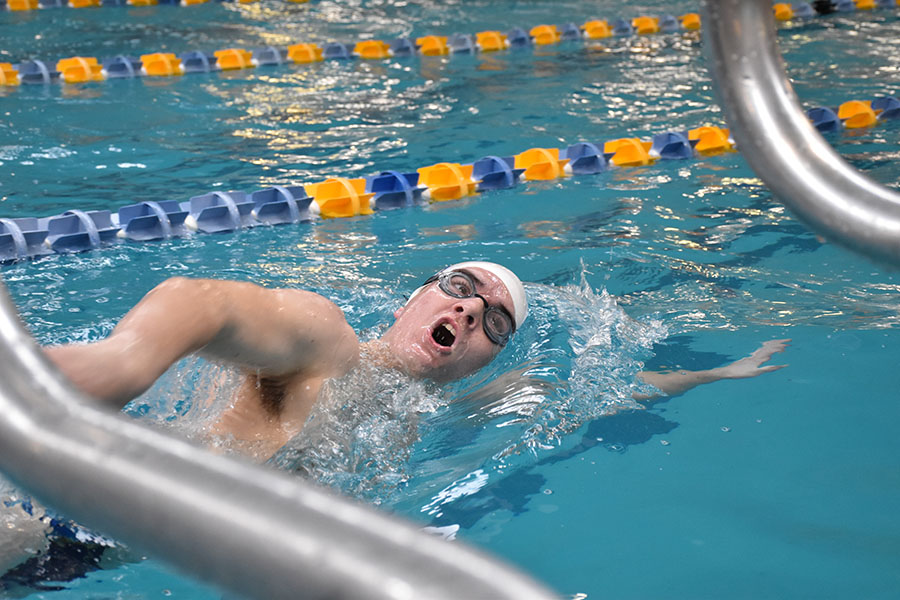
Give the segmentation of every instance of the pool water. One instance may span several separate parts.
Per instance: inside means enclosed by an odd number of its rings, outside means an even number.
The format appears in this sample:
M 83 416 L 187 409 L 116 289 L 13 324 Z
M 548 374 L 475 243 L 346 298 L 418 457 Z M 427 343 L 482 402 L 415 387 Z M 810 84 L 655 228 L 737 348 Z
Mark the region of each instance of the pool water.
M 422 385 L 363 408 L 346 455 L 285 466 L 501 556 L 570 598 L 895 598 L 900 581 L 900 472 L 898 468 L 900 284 L 895 273 L 829 244 L 809 231 L 773 198 L 737 153 L 542 182 L 465 199 L 360 217 L 108 248 L 4 266 L 1 273 L 28 325 L 43 344 L 100 338 L 153 285 L 172 275 L 228 278 L 318 291 L 337 301 L 362 337 L 373 337 L 419 283 L 443 264 L 475 258 L 504 262 L 529 283 L 533 313 L 514 341 L 485 372 L 440 392 Z M 303 183 L 517 153 L 530 148 L 638 136 L 722 122 L 697 35 L 672 34 L 481 55 L 321 63 L 184 77 L 0 90 L 0 217 L 49 216 L 72 208 L 109 209 L 144 200 L 181 199 L 215 190 L 255 190 L 272 184 Z M 299 6 L 272 0 L 261 3 L 0 13 L 3 35 L 0 61 L 141 53 L 467 32 L 607 17 L 696 11 L 694 2 L 441 2 L 315 2 Z M 898 94 L 900 23 L 897 10 L 837 14 L 779 27 L 779 39 L 797 94 L 808 107 Z M 149 559 L 109 565 L 33 598 L 219 598 L 221 593 Z M 709 369 L 746 355 L 768 339 L 792 338 L 790 347 L 771 362 L 790 366 L 755 379 L 713 383 L 641 411 L 630 401 L 639 369 Z M 884 185 L 900 185 L 897 121 L 828 137 L 843 157 Z M 193 373 L 211 368 L 188 362 L 130 409 L 138 418 L 177 429 L 188 417 Z M 499 394 L 483 381 L 512 379 L 524 367 L 528 383 Z M 315 430 L 296 444 L 303 449 L 333 433 Z

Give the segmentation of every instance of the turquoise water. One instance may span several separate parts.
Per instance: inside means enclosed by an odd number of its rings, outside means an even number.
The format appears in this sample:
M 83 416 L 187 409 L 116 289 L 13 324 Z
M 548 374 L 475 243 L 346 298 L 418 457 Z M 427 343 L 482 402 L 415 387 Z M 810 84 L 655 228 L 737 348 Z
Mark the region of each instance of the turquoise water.
M 363 217 L 111 248 L 7 266 L 1 273 L 29 325 L 42 343 L 97 339 L 151 287 L 171 274 L 222 277 L 317 290 L 339 302 L 363 337 L 371 337 L 420 280 L 445 263 L 476 257 L 505 262 L 531 284 L 532 316 L 509 349 L 482 376 L 491 379 L 532 364 L 530 386 L 484 399 L 464 397 L 479 376 L 450 388 L 446 395 L 422 386 L 390 399 L 389 419 L 371 420 L 382 404 L 363 405 L 350 454 L 361 461 L 315 459 L 302 466 L 311 476 L 428 526 L 459 527 L 457 536 L 517 564 L 569 598 L 894 598 L 900 579 L 897 370 L 900 288 L 895 274 L 821 241 L 777 203 L 736 153 L 523 186 L 464 200 Z M 0 216 L 48 216 L 72 208 L 113 208 L 140 200 L 180 199 L 217 189 L 253 190 L 274 183 L 305 182 L 520 152 L 534 146 L 557 146 L 722 123 L 696 36 L 666 35 L 598 44 L 565 43 L 551 48 L 498 54 L 291 66 L 178 78 L 0 90 Z M 0 14 L 3 36 L 0 61 L 201 49 L 453 32 L 695 10 L 693 2 L 506 2 L 338 2 L 46 11 Z M 779 40 L 800 99 L 809 107 L 898 93 L 898 12 L 876 11 L 820 18 L 780 28 Z M 628 403 L 639 368 L 710 368 L 746 355 L 767 339 L 793 338 L 790 348 L 772 362 L 790 367 L 754 380 L 715 383 L 639 412 Z M 34 597 L 217 598 L 217 593 L 148 560 L 115 565 Z M 897 123 L 829 138 L 842 155 L 884 185 L 899 184 Z M 166 424 L 190 389 L 194 363 L 183 365 L 132 410 Z

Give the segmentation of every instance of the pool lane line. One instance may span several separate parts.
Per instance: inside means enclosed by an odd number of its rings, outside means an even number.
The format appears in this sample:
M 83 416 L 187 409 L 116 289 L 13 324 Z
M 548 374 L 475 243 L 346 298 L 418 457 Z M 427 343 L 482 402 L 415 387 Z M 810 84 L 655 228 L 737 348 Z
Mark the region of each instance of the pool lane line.
M 209 3 L 227 3 L 250 4 L 258 2 L 260 0 L 0 0 L 0 10 L 7 10 L 12 12 L 29 11 L 44 9 L 71 8 L 77 9 L 82 8 L 117 7 L 141 7 L 161 5 L 180 7 L 197 5 Z M 284 2 L 296 4 L 306 4 L 311 0 L 284 0 Z
M 504 51 L 514 48 L 550 46 L 566 41 L 587 41 L 664 33 L 676 33 L 699 30 L 699 16 L 693 12 L 679 17 L 638 17 L 631 20 L 619 19 L 611 24 L 606 20 L 589 20 L 583 24 L 537 25 L 528 30 L 515 28 L 506 33 L 498 31 L 484 31 L 473 34 L 455 34 L 450 37 L 431 35 L 414 38 L 397 38 L 389 43 L 382 40 L 366 40 L 350 44 L 331 42 L 323 46 L 313 43 L 299 43 L 284 47 L 269 46 L 255 49 L 229 48 L 213 52 L 191 51 L 179 54 L 161 52 L 144 54 L 139 57 L 120 55 L 99 60 L 95 57 L 80 56 L 61 59 L 54 64 L 38 60 L 31 60 L 18 63 L 0 63 L 0 87 L 28 84 L 82 83 L 122 78 L 179 76 L 184 74 L 249 69 L 261 66 L 314 63 L 328 59 L 337 60 L 361 59 L 378 60 L 411 56 L 442 56 L 465 53 L 471 54 Z
M 108 210 L 70 210 L 52 217 L 0 219 L 0 264 L 52 254 L 80 252 L 126 240 L 151 241 L 202 233 L 232 232 L 257 226 L 305 222 L 318 218 L 347 218 L 438 202 L 458 200 L 487 191 L 512 188 L 524 182 L 557 180 L 568 176 L 598 174 L 611 169 L 648 166 L 664 160 L 683 160 L 736 151 L 729 130 L 709 125 L 685 131 L 667 131 L 645 139 L 635 137 L 610 140 L 600 143 L 580 142 L 564 148 L 531 148 L 513 156 L 487 156 L 470 164 L 442 162 L 408 173 L 388 171 L 362 178 L 330 178 L 317 183 L 268 187 L 251 193 L 239 191 L 206 193 L 182 202 L 174 200 L 146 201 L 122 207 L 115 214 Z M 806 111 L 813 125 L 822 131 L 871 127 L 889 119 L 900 119 L 900 99 L 883 96 L 870 101 L 848 101 L 835 109 L 819 107 Z
M 327 59 L 344 60 L 356 58 L 374 60 L 413 55 L 438 56 L 461 53 L 483 53 L 535 46 L 550 46 L 565 41 L 588 41 L 644 35 L 698 31 L 701 25 L 698 13 L 688 13 L 680 16 L 621 18 L 615 20 L 593 19 L 582 24 L 538 25 L 527 31 L 517 27 L 505 33 L 498 31 L 483 31 L 475 34 L 431 35 L 418 37 L 414 40 L 404 37 L 388 42 L 381 40 L 366 40 L 350 44 L 333 42 L 320 46 L 314 43 L 299 43 L 284 47 L 269 46 L 255 49 L 229 48 L 213 52 L 191 51 L 178 55 L 161 52 L 144 54 L 139 57 L 120 55 L 103 59 L 79 56 L 58 60 L 53 67 L 40 60 L 32 60 L 19 63 L 0 63 L 0 88 L 30 84 L 80 83 L 119 78 L 180 76 L 186 73 L 201 73 L 248 69 L 257 67 L 320 62 Z M 816 0 L 811 3 L 802 2 L 791 5 L 782 3 L 772 6 L 775 19 L 781 22 L 840 12 L 894 8 L 900 7 L 899 0 Z M 36 0 L 5 0 L 15 2 Z

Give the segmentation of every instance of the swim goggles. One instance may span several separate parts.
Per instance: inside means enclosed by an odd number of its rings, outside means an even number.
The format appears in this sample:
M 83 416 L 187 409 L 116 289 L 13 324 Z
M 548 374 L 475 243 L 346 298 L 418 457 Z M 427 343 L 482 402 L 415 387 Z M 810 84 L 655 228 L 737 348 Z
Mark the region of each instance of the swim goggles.
M 505 346 L 508 342 L 515 330 L 513 318 L 504 307 L 490 305 L 486 299 L 475 291 L 475 282 L 470 275 L 462 271 L 448 271 L 432 276 L 423 283 L 423 287 L 437 280 L 439 289 L 449 296 L 462 299 L 474 297 L 481 299 L 484 304 L 484 309 L 482 319 L 483 329 L 488 338 L 494 343 L 500 346 Z

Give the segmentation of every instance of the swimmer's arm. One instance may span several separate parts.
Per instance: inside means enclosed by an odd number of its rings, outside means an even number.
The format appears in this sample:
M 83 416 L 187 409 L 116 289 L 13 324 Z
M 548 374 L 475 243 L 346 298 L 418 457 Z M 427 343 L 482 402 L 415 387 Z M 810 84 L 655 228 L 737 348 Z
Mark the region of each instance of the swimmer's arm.
M 761 366 L 766 362 L 776 353 L 784 350 L 790 339 L 766 341 L 752 354 L 733 363 L 720 367 L 708 370 L 663 372 L 647 371 L 639 373 L 640 379 L 658 389 L 662 393 L 657 395 L 636 395 L 635 399 L 642 401 L 651 401 L 656 400 L 663 396 L 675 396 L 683 393 L 699 385 L 726 379 L 738 379 L 749 378 L 784 368 L 787 365 L 775 365 Z
M 225 361 L 271 378 L 288 377 L 301 373 L 311 377 L 329 377 L 344 374 L 358 359 L 358 341 L 339 308 L 328 300 L 314 293 L 297 290 L 269 289 L 243 282 L 173 278 L 162 283 L 145 296 L 121 321 L 107 339 L 84 345 L 71 345 L 47 348 L 46 354 L 76 386 L 86 393 L 118 408 L 143 392 L 176 361 L 188 354 L 198 352 L 212 359 Z

